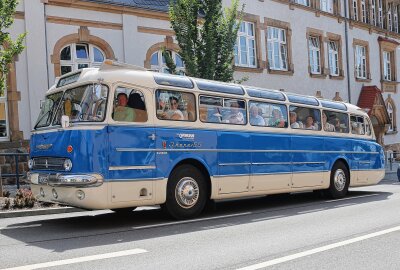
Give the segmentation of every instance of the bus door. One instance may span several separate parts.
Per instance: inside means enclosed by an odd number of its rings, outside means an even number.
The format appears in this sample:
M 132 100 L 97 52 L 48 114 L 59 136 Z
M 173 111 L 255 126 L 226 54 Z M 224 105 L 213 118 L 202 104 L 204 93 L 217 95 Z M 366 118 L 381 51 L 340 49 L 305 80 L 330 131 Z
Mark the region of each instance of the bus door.
M 292 141 L 291 143 L 293 152 L 292 155 L 292 170 L 293 174 L 292 179 L 292 188 L 321 186 L 324 182 L 324 174 L 327 161 L 324 152 L 324 139 L 320 137 L 308 136 L 292 136 Z
M 156 169 L 155 148 L 155 131 L 151 114 L 147 110 L 151 97 L 151 93 L 147 90 L 140 90 L 135 88 L 119 86 L 115 90 L 114 102 L 112 110 L 112 116 L 114 123 L 110 124 L 108 128 L 109 138 L 109 175 L 110 181 L 117 183 L 136 181 L 141 181 L 154 178 Z M 113 184 L 113 202 L 127 201 L 132 200 L 132 192 L 125 191 L 120 188 L 117 195 Z M 147 190 L 147 199 L 151 199 L 152 182 L 148 181 L 147 187 L 140 187 Z
M 291 188 L 290 187 L 290 183 L 292 175 L 291 168 L 291 156 L 287 151 L 290 147 L 290 137 L 279 134 L 261 134 L 253 134 L 251 143 L 253 152 L 252 153 L 251 183 L 250 187 L 252 191 L 277 191 Z

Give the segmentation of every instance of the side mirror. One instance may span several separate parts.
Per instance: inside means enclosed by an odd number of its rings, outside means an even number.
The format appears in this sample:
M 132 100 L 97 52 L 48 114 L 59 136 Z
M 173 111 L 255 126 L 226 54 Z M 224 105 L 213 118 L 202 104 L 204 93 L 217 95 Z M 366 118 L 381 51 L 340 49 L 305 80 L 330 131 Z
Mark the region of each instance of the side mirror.
M 65 115 L 62 115 L 61 120 L 61 124 L 62 128 L 65 128 L 70 127 L 70 121 L 69 116 Z
M 42 109 L 45 103 L 45 100 L 40 100 L 40 109 Z

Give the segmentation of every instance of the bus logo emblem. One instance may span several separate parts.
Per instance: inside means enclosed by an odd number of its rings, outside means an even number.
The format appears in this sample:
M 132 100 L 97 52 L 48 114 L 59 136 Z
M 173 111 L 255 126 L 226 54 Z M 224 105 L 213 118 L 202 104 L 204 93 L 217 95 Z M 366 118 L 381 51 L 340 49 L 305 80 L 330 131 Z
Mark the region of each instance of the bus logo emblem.
M 196 135 L 192 134 L 179 133 L 177 134 L 180 139 L 192 139 L 192 140 L 196 137 L 194 136 Z
M 166 141 L 162 141 L 162 146 L 165 150 L 166 149 L 166 145 L 167 145 Z

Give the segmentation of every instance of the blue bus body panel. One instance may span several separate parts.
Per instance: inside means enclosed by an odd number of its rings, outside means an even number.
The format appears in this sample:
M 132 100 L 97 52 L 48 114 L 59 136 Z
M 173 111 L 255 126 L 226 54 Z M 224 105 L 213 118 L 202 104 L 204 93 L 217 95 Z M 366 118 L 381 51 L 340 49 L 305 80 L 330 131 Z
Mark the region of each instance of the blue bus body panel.
M 287 173 L 291 173 L 291 168 L 290 164 L 292 159 L 292 153 L 285 151 L 281 151 L 290 149 L 291 140 L 289 136 L 284 136 L 277 134 L 273 134 L 253 133 L 251 137 L 252 162 L 252 174 L 268 174 Z
M 108 178 L 108 137 L 106 128 L 99 130 L 62 130 L 55 132 L 51 132 L 39 134 L 34 134 L 31 136 L 30 147 L 31 151 L 30 153 L 32 157 L 62 157 L 71 159 L 73 165 L 72 170 L 67 174 L 88 173 L 99 173 Z M 52 145 L 48 150 L 40 150 L 37 146 L 41 145 Z M 73 148 L 72 154 L 67 152 L 67 148 L 70 144 Z M 66 172 L 64 171 L 56 171 L 59 172 Z
M 156 178 L 168 178 L 169 174 L 176 164 L 185 159 L 195 159 L 204 165 L 211 176 L 217 174 L 217 133 L 216 131 L 169 128 L 156 128 L 156 147 L 158 150 L 156 160 L 157 165 Z
M 155 177 L 156 160 L 155 159 L 155 141 L 151 138 L 155 131 L 153 127 L 133 126 L 108 126 L 110 151 L 109 162 L 109 166 L 114 169 L 110 170 L 109 175 L 110 180 L 137 179 L 137 180 L 146 179 L 151 179 Z

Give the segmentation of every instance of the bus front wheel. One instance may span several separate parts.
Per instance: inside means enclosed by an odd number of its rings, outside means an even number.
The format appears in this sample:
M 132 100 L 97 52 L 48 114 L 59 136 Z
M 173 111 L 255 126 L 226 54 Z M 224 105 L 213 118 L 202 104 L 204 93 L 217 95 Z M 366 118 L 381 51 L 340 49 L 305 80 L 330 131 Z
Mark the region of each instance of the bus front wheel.
M 349 172 L 347 168 L 343 162 L 339 162 L 335 163 L 331 171 L 330 182 L 330 186 L 327 192 L 330 197 L 335 199 L 340 198 L 342 198 L 347 194 L 350 181 L 350 177 Z
M 201 171 L 194 166 L 185 164 L 178 167 L 173 170 L 168 180 L 166 201 L 162 208 L 175 219 L 183 219 L 192 218 L 199 215 L 204 209 L 207 199 L 207 195 L 205 178 Z

